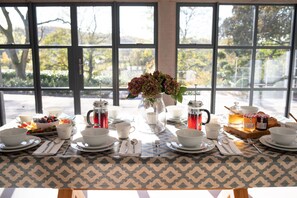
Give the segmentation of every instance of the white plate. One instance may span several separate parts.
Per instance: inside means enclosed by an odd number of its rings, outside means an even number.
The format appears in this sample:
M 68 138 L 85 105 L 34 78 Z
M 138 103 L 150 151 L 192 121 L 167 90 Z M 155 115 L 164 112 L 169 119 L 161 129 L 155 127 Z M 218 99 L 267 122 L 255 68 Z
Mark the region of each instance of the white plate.
M 21 144 L 14 146 L 5 146 L 5 144 L 1 142 L 0 143 L 0 148 L 4 150 L 15 149 L 17 149 L 29 146 L 29 145 L 33 144 L 34 140 L 35 139 L 29 138 L 27 135 L 28 139 L 21 142 Z
M 81 147 L 80 147 L 75 143 L 71 143 L 71 147 L 75 149 L 76 150 L 84 152 L 100 152 L 109 150 L 113 148 L 114 146 L 114 144 L 110 146 L 104 148 L 98 149 L 85 149 Z
M 265 135 L 261 137 L 260 137 L 259 141 L 264 145 L 266 146 L 280 150 L 287 151 L 297 151 L 297 148 L 287 148 L 276 146 L 270 142 L 272 142 L 271 136 L 269 135 Z
M 38 145 L 41 141 L 42 140 L 38 137 L 34 136 L 28 136 L 29 141 L 32 141 L 32 144 L 28 144 L 27 146 L 19 148 L 11 149 L 6 149 L 0 148 L 0 152 L 15 152 L 25 150 L 33 147 Z
M 273 145 L 276 146 L 280 147 L 285 148 L 297 149 L 297 143 L 295 140 L 292 144 L 288 145 L 285 145 L 279 144 L 272 140 L 271 136 L 269 137 L 267 137 L 266 142 L 268 142 L 268 143 Z
M 173 146 L 172 145 L 170 142 L 166 142 L 166 146 L 172 150 L 175 151 L 183 153 L 188 153 L 192 154 L 203 153 L 207 152 L 213 149 L 215 146 L 213 142 L 209 140 L 205 139 L 206 140 L 203 140 L 206 146 L 205 149 L 199 150 L 184 150 L 176 148 Z
M 205 142 L 202 143 L 200 147 L 185 147 L 180 144 L 181 143 L 175 142 L 170 142 L 171 144 L 171 146 L 175 147 L 177 149 L 191 151 L 196 151 L 205 149 L 207 146 Z
M 117 139 L 113 137 L 109 137 L 107 141 L 104 145 L 96 146 L 90 146 L 86 143 L 84 142 L 83 137 L 79 137 L 81 138 L 78 138 L 74 140 L 73 139 L 73 143 L 75 143 L 80 147 L 84 149 L 92 150 L 97 149 L 97 150 L 99 149 L 103 149 L 103 148 L 112 146 L 117 140 Z

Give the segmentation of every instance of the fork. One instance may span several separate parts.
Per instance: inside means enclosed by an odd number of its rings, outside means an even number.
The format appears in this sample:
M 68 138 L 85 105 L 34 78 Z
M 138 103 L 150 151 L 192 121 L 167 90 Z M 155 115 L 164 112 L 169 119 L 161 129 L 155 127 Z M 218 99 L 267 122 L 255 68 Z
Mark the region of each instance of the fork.
M 263 152 L 256 146 L 252 140 L 253 139 L 247 138 L 247 140 L 248 144 L 252 145 L 259 153 L 263 154 Z

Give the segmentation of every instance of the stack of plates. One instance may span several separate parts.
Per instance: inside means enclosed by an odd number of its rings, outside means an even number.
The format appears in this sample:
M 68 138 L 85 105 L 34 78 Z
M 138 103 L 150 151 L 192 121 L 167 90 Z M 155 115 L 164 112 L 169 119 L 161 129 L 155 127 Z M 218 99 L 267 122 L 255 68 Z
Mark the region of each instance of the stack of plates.
M 6 146 L 4 143 L 0 142 L 0 152 L 15 152 L 25 150 L 33 147 L 38 145 L 41 141 L 42 140 L 38 137 L 32 136 L 27 136 L 27 140 L 26 140 L 22 142 L 18 145 L 14 146 Z
M 166 146 L 172 150 L 175 151 L 183 153 L 192 153 L 190 154 L 202 153 L 207 152 L 213 149 L 215 146 L 213 142 L 207 139 L 203 139 L 203 141 L 200 147 L 190 147 L 192 148 L 182 146 L 182 145 L 177 142 L 166 142 Z
M 109 137 L 105 144 L 98 146 L 91 146 L 84 142 L 83 138 L 81 137 L 72 141 L 71 146 L 73 148 L 79 151 L 88 152 L 100 152 L 109 150 L 113 148 L 115 143 L 115 142 L 119 141 L 117 139 L 113 137 Z
M 292 144 L 288 145 L 285 145 L 279 144 L 275 142 L 272 140 L 271 135 L 264 135 L 266 136 L 262 136 L 259 140 L 260 142 L 266 146 L 276 149 L 286 151 L 297 151 L 297 143 L 295 140 Z

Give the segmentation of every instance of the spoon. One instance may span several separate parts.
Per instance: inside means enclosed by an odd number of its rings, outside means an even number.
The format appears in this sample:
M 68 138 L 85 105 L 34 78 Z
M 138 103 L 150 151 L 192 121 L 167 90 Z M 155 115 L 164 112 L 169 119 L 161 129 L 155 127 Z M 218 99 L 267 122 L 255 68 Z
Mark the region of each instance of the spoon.
M 43 153 L 47 153 L 51 151 L 54 146 L 54 145 L 59 144 L 62 140 L 58 138 L 53 140 L 52 140 L 47 143 L 49 144 L 47 144 L 45 149 L 44 149 Z
M 221 145 L 226 152 L 229 153 L 233 153 L 232 149 L 231 148 L 230 146 L 229 148 L 229 143 L 226 141 L 229 141 L 223 138 L 217 141 L 219 145 Z
M 228 145 L 226 147 L 230 148 L 230 151 L 233 153 L 237 153 L 235 152 L 234 151 L 230 145 L 229 140 L 226 138 L 222 138 L 222 143 Z M 229 149 L 228 148 L 228 150 L 229 150 Z
M 161 155 L 159 153 L 160 144 L 160 140 L 155 140 L 155 144 L 157 156 Z
M 138 140 L 137 139 L 133 139 L 132 138 L 131 143 L 133 147 L 133 153 L 135 153 L 135 146 L 138 142 Z

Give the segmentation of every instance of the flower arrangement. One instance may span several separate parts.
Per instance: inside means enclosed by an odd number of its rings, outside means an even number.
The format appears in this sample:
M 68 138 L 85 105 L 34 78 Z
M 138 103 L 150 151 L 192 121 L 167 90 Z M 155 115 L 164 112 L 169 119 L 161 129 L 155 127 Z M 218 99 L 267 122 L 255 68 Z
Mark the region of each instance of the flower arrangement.
M 128 84 L 128 88 L 129 94 L 127 98 L 134 98 L 138 96 L 141 92 L 144 98 L 152 98 L 156 97 L 159 93 L 164 93 L 171 96 L 171 97 L 181 103 L 183 99 L 183 95 L 187 89 L 187 88 L 182 86 L 173 78 L 169 75 L 158 71 L 156 71 L 152 74 L 150 73 L 146 73 L 138 77 L 133 78 Z

